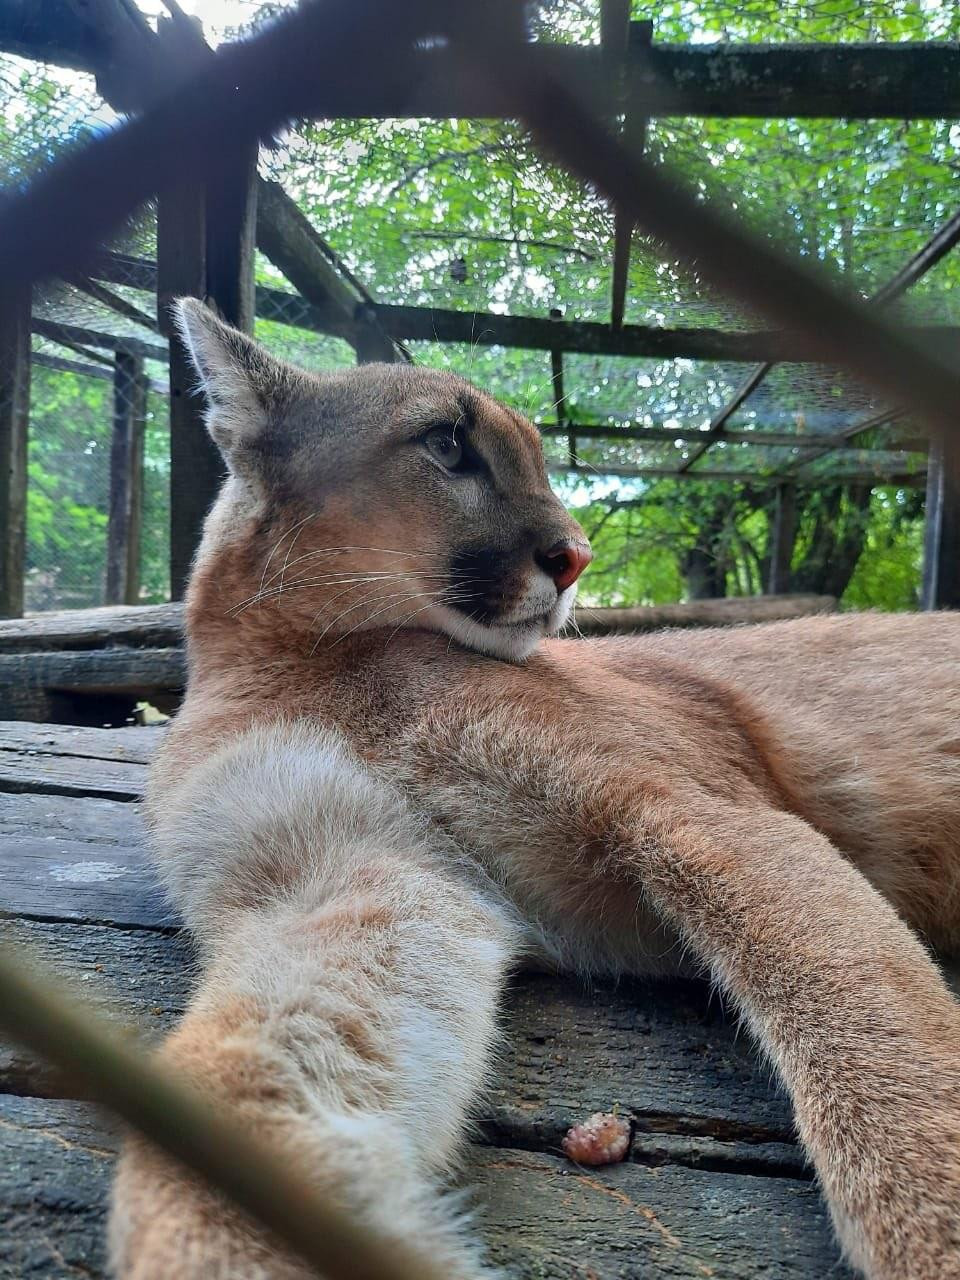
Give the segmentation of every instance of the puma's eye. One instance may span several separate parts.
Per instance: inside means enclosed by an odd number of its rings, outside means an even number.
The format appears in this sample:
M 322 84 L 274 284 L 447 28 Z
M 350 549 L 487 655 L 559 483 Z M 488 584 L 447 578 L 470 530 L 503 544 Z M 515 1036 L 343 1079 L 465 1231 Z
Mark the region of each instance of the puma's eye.
M 447 427 L 438 427 L 431 430 L 422 437 L 422 442 L 432 457 L 442 465 L 449 470 L 455 470 L 461 463 L 464 455 L 462 446 L 455 439 L 453 428 Z

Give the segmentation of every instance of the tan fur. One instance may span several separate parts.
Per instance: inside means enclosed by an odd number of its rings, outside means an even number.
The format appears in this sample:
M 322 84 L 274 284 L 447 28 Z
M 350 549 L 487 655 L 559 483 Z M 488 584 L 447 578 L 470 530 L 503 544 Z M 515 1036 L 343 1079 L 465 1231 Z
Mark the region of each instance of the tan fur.
M 960 1269 L 960 1013 L 919 939 L 960 950 L 960 616 L 830 617 L 735 630 L 600 641 L 542 640 L 566 605 L 531 625 L 523 609 L 546 598 L 532 547 L 582 536 L 548 491 L 535 431 L 506 409 L 448 375 L 375 367 L 320 381 L 289 373 L 192 306 L 184 319 L 214 397 L 213 428 L 235 473 L 209 520 L 188 598 L 190 690 L 152 775 L 149 805 L 162 874 L 207 953 L 206 981 L 166 1055 L 218 1099 L 288 1146 L 318 1182 L 386 1231 L 409 1212 L 411 1239 L 428 1230 L 454 1276 L 479 1276 L 483 1269 L 431 1199 L 431 1179 L 449 1164 L 488 1057 L 504 968 L 523 949 L 569 970 L 621 973 L 706 971 L 729 993 L 786 1084 L 847 1257 L 873 1280 L 958 1280 Z M 154 1203 L 179 1177 L 139 1145 L 125 1155 L 114 1213 L 115 1258 L 122 1277 L 159 1277 L 176 1253 L 179 1276 L 288 1276 L 293 1265 L 237 1223 L 212 1229 L 208 1195 L 185 1184 Z M 435 589 L 454 544 L 479 532 L 516 549 L 499 619 L 469 634 L 480 654 L 457 644 L 459 623 L 431 597 L 390 601 L 382 574 L 407 572 L 397 596 Z M 410 442 L 413 422 L 446 421 L 463 398 L 490 478 L 460 489 Z M 410 1175 L 399 1192 L 383 1173 L 405 1161 Z

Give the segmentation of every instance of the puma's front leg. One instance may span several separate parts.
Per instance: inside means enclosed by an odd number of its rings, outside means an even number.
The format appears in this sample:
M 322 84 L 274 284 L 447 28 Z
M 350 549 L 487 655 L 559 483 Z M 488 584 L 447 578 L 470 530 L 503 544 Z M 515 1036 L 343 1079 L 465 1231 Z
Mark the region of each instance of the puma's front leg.
M 205 976 L 183 1022 L 161 1051 L 164 1061 L 239 1125 L 280 1151 L 353 1220 L 456 1280 L 475 1280 L 485 1272 L 442 1201 L 437 1181 L 456 1157 L 466 1116 L 486 1069 L 502 978 L 512 955 L 514 931 L 499 908 L 456 876 L 393 791 L 371 780 L 338 739 L 307 724 L 251 730 L 185 774 L 174 755 L 155 778 L 150 807 L 159 863 L 172 897 L 203 947 Z M 140 1139 L 131 1139 L 121 1160 L 111 1220 L 111 1257 L 120 1280 L 304 1280 L 309 1271 L 178 1166 Z
M 481 1082 L 508 945 L 506 931 L 458 885 L 430 872 L 383 859 L 358 868 L 356 882 L 325 901 L 308 892 L 233 919 L 186 1018 L 161 1052 L 166 1064 L 247 1131 L 286 1155 L 327 1199 L 412 1257 L 426 1257 L 452 1280 L 478 1280 L 483 1273 L 475 1246 L 462 1238 L 436 1184 L 457 1153 L 467 1108 Z M 312 1272 L 252 1227 L 237 1211 L 140 1138 L 127 1142 L 115 1190 L 111 1229 L 112 1256 L 119 1280 L 305 1280 Z
M 801 820 L 758 804 L 740 807 L 712 801 L 707 807 L 646 812 L 642 843 L 623 856 L 634 864 L 645 895 L 679 931 L 742 1010 L 756 1036 L 776 1064 L 793 1097 L 800 1135 L 814 1162 L 840 1239 L 850 1260 L 874 1280 L 956 1280 L 960 1275 L 960 1010 L 923 947 L 890 906 L 828 841 Z M 622 831 L 622 848 L 630 850 L 630 832 Z

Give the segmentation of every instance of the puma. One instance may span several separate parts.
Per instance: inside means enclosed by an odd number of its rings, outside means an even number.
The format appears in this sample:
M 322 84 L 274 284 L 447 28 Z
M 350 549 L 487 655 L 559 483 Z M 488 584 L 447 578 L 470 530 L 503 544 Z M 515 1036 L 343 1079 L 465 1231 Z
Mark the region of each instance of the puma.
M 846 1258 L 871 1280 L 956 1280 L 960 1275 L 960 1011 L 924 946 L 957 951 L 960 930 L 960 615 L 835 616 L 738 629 L 603 640 L 558 639 L 590 549 L 548 485 L 537 431 L 519 415 L 456 376 L 407 366 L 370 366 L 314 377 L 283 365 L 189 299 L 178 314 L 209 402 L 209 427 L 230 472 L 207 522 L 188 593 L 189 690 L 152 773 L 147 809 L 160 873 L 203 954 L 204 975 L 184 1022 L 161 1051 L 169 1065 L 305 1167 L 316 1184 L 383 1236 L 417 1244 L 459 1280 L 492 1275 L 439 1192 L 487 1067 L 504 975 L 523 956 L 578 974 L 658 974 L 693 968 L 723 988 L 785 1084 Z M 110 1227 L 114 1268 L 123 1277 L 303 1277 L 304 1268 L 142 1141 L 131 1139 L 120 1166 Z

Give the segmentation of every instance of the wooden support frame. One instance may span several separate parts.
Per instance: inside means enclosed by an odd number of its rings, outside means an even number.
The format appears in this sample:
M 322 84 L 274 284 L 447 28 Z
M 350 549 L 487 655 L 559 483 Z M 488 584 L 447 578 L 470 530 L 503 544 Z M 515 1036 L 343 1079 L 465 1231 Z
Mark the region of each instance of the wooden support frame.
M 250 333 L 254 324 L 254 261 L 256 237 L 257 147 L 251 146 L 219 171 L 218 179 L 207 186 L 195 182 L 161 192 L 157 212 L 157 306 L 159 329 L 169 338 L 170 432 L 170 598 L 182 599 L 205 518 L 225 475 L 224 462 L 205 428 L 203 399 L 195 393 L 195 372 L 186 346 L 172 322 L 170 306 L 174 298 L 187 295 L 211 301 L 229 323 Z M 199 30 L 166 20 L 157 29 L 162 44 L 185 57 L 203 57 L 207 52 Z
M 637 158 L 643 157 L 646 146 L 648 118 L 636 109 L 634 101 L 636 83 L 628 76 L 629 58 L 631 48 L 650 48 L 653 37 L 653 23 L 649 20 L 629 22 L 630 0 L 605 0 L 601 10 L 601 45 L 611 64 L 611 70 L 622 96 L 622 135 L 625 143 Z M 615 331 L 621 329 L 624 321 L 630 256 L 634 226 L 632 218 L 619 206 L 614 206 L 614 223 L 613 271 L 611 293 L 611 328 Z
M 119 351 L 115 356 L 112 441 L 111 445 L 105 593 L 105 604 L 137 604 L 139 597 L 141 529 L 142 525 L 144 440 L 146 401 L 146 383 L 142 359 Z
M 927 610 L 947 608 L 960 609 L 960 437 L 955 434 L 931 443 L 927 477 L 927 491 L 921 607 Z
M 646 116 L 789 118 L 922 119 L 960 116 L 960 52 L 954 43 L 747 44 L 657 44 L 649 51 L 633 50 L 628 61 L 637 107 Z M 130 110 L 163 85 L 170 61 L 155 58 L 151 32 L 145 21 L 139 43 L 127 29 L 119 60 L 117 44 L 86 17 L 85 7 L 63 0 L 7 0 L 0 8 L 0 51 L 97 74 L 106 97 L 120 110 Z M 359 77 L 336 84 L 317 82 L 303 112 L 323 118 L 460 117 L 513 118 L 521 105 L 506 86 L 486 78 L 465 78 L 456 56 L 440 46 L 418 54 L 410 84 Z M 617 110 L 602 54 L 597 47 L 543 43 L 532 45 L 524 58 L 531 69 L 547 68 L 595 109 L 608 115 Z
M 791 567 L 796 534 L 796 485 L 792 483 L 782 483 L 777 487 L 771 532 L 771 543 L 769 573 L 766 594 L 772 595 L 789 594 L 791 587 Z
M 26 538 L 27 455 L 28 447 L 30 390 L 30 327 L 31 299 L 28 293 L 8 294 L 0 300 L 0 617 L 22 617 L 24 606 Z

